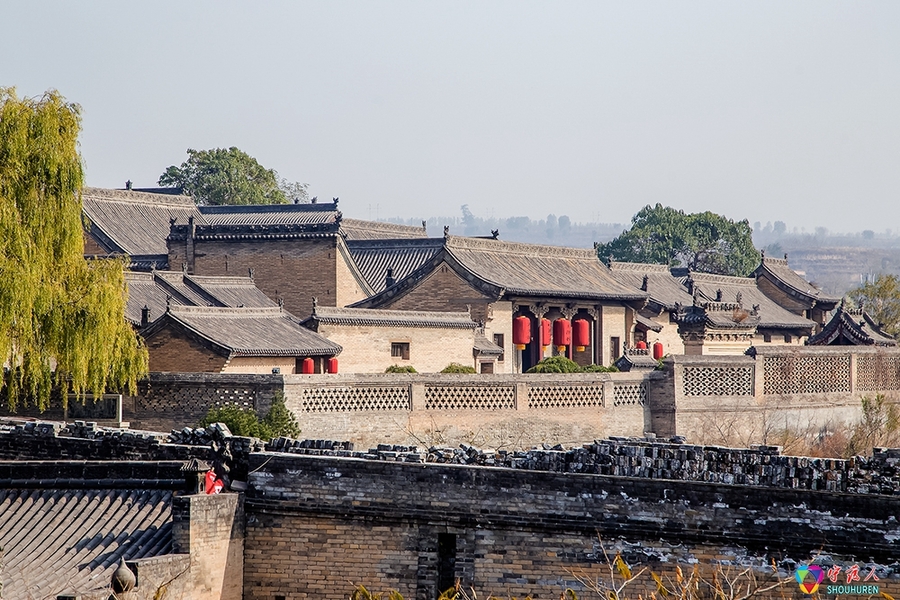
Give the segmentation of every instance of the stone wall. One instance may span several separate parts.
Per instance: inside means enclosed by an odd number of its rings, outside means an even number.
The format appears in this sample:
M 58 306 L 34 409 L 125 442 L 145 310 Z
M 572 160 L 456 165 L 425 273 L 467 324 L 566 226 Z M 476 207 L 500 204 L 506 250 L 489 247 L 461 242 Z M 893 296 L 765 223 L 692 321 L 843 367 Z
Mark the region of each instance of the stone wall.
M 665 360 L 664 379 L 654 382 L 649 404 L 654 433 L 662 436 L 680 434 L 700 443 L 729 443 L 740 445 L 771 442 L 779 432 L 790 431 L 800 434 L 810 434 L 850 426 L 860 418 L 862 398 L 882 394 L 891 403 L 900 402 L 900 350 L 871 347 L 782 347 L 752 347 L 749 356 L 672 356 Z
M 892 593 L 900 587 L 892 566 L 900 546 L 900 526 L 892 517 L 900 505 L 894 497 L 773 488 L 760 493 L 740 485 L 565 473 L 260 453 L 252 457 L 244 577 L 244 598 L 346 598 L 358 583 L 378 590 L 397 589 L 408 598 L 434 599 L 440 582 L 459 578 L 462 586 L 475 588 L 479 595 L 495 594 L 555 600 L 569 587 L 584 596 L 586 587 L 575 575 L 608 577 L 608 562 L 619 550 L 634 572 L 647 568 L 628 589 L 630 597 L 658 592 L 649 571 L 668 577 L 679 562 L 687 573 L 695 563 L 708 577 L 717 566 L 742 565 L 765 580 L 775 562 L 780 577 L 790 578 L 796 565 L 817 556 L 820 563 L 860 563 L 877 567 L 881 590 Z M 796 582 L 786 590 L 773 590 L 771 598 L 796 595 Z M 275 558 L 266 550 L 273 547 L 283 548 Z
M 609 435 L 642 435 L 649 424 L 645 409 L 647 391 L 656 375 L 649 373 L 590 373 L 560 375 L 451 375 L 399 374 L 328 376 L 305 375 L 284 376 L 284 393 L 287 406 L 296 416 L 304 433 L 326 439 L 348 439 L 363 446 L 381 443 L 426 445 L 463 442 L 488 447 L 521 447 L 543 442 L 572 444 Z

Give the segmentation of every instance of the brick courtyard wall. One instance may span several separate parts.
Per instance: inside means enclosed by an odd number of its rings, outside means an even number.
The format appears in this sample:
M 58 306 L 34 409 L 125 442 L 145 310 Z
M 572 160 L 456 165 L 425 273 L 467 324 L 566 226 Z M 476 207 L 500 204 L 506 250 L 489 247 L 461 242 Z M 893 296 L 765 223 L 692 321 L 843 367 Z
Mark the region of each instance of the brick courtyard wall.
M 195 339 L 170 325 L 166 325 L 146 341 L 149 357 L 149 364 L 151 372 L 209 372 L 214 373 L 221 372 L 227 362 L 227 358 L 212 351 Z
M 708 483 L 446 465 L 398 463 L 324 457 L 260 454 L 252 457 L 250 490 L 248 494 L 244 594 L 249 599 L 274 597 L 344 599 L 358 583 L 375 590 L 398 589 L 406 598 L 435 599 L 441 562 L 440 537 L 452 536 L 456 553 L 451 576 L 486 597 L 489 593 L 554 600 L 568 587 L 583 596 L 586 590 L 575 574 L 608 577 L 607 558 L 620 552 L 634 573 L 647 568 L 627 589 L 628 598 L 657 592 L 649 571 L 673 578 L 676 564 L 689 573 L 695 563 L 708 578 L 717 564 L 742 565 L 763 580 L 770 576 L 773 560 L 781 577 L 791 578 L 795 566 L 821 554 L 837 564 L 861 563 L 864 574 L 872 564 L 880 570 L 881 590 L 892 594 L 900 588 L 891 566 L 900 548 L 900 526 L 892 517 L 900 506 L 897 498 Z M 768 598 L 797 597 L 795 581 L 785 590 L 773 590 Z M 276 557 L 268 550 L 280 547 Z
M 347 373 L 383 373 L 390 365 L 413 366 L 419 373 L 432 373 L 439 372 L 452 362 L 474 367 L 473 347 L 474 333 L 472 328 L 403 327 L 395 326 L 345 325 L 319 323 L 317 332 L 332 342 L 339 344 L 343 349 L 338 358 L 340 371 Z M 393 342 L 409 344 L 409 360 L 390 355 Z
M 317 297 L 321 306 L 338 306 L 338 297 L 336 267 L 336 240 L 332 237 L 298 239 L 245 241 L 217 241 L 195 240 L 194 250 L 193 275 L 235 275 L 246 276 L 252 268 L 256 286 L 276 302 L 279 297 L 284 299 L 286 310 L 301 319 L 311 314 L 312 298 Z M 175 254 L 184 252 L 183 248 L 172 245 L 170 249 L 170 264 L 176 270 L 183 260 Z

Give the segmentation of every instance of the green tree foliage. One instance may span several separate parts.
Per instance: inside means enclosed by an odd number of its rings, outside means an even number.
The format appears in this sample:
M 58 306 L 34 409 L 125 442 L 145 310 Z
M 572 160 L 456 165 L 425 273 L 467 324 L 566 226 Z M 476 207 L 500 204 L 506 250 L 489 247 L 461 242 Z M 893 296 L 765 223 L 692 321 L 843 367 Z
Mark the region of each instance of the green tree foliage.
M 385 371 L 385 373 L 417 373 L 416 369 L 413 366 L 409 365 L 400 366 L 395 364 L 388 367 Z
M 200 423 L 200 427 L 205 427 L 213 423 L 224 423 L 235 436 L 254 437 L 266 440 L 281 436 L 295 438 L 300 435 L 301 431 L 294 415 L 286 407 L 282 396 L 277 396 L 273 402 L 269 411 L 264 418 L 260 419 L 256 412 L 251 409 L 244 409 L 231 405 L 210 409 Z
M 280 392 L 276 392 L 276 396 L 268 412 L 263 420 L 263 424 L 268 427 L 273 437 L 288 437 L 295 438 L 299 436 L 301 432 L 299 425 L 295 416 L 286 406 L 283 396 Z
M 473 374 L 475 374 L 476 370 L 474 367 L 453 362 L 451 363 L 442 370 L 441 373 Z
M 180 187 L 198 203 L 212 205 L 276 204 L 290 202 L 307 202 L 307 185 L 279 179 L 276 171 L 264 168 L 252 157 L 235 147 L 201 150 L 187 149 L 188 159 L 179 166 L 169 166 L 158 180 L 159 185 L 170 187 Z
M 848 295 L 854 302 L 862 303 L 867 314 L 882 327 L 886 334 L 896 337 L 900 332 L 900 278 L 892 274 L 877 276 L 874 281 L 868 282 L 850 291 Z
M 83 257 L 83 233 L 81 195 L 84 168 L 76 146 L 81 123 L 79 106 L 68 103 L 54 90 L 37 99 L 19 99 L 13 89 L 0 87 L 0 274 L 0 357 L 10 369 L 4 381 L 10 408 L 14 410 L 20 398 L 43 409 L 48 406 L 51 389 L 56 385 L 64 395 L 72 390 L 81 397 L 88 391 L 98 395 L 110 389 L 126 389 L 134 394 L 137 380 L 147 372 L 147 352 L 124 318 L 126 295 L 122 261 L 107 260 L 85 261 Z
M 573 361 L 561 355 L 544 358 L 525 372 L 528 373 L 572 373 L 595 372 L 619 372 L 615 366 L 606 367 L 601 365 L 589 365 L 582 367 Z
M 711 212 L 687 214 L 683 211 L 659 205 L 643 207 L 632 219 L 632 227 L 608 243 L 598 245 L 598 255 L 603 261 L 610 257 L 619 261 L 652 263 L 686 267 L 696 271 L 728 275 L 746 276 L 753 271 L 760 261 L 760 253 L 753 247 L 751 227 L 746 220 L 736 222 Z
M 581 372 L 581 367 L 573 361 L 561 355 L 545 358 L 526 371 L 528 373 L 576 373 Z

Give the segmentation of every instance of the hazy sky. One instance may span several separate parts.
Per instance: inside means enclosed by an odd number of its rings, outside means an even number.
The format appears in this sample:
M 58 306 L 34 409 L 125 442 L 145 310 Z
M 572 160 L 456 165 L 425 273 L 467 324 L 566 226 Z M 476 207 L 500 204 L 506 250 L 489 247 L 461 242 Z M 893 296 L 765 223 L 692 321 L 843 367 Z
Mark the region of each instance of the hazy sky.
M 896 2 L 471 2 L 185 2 L 53 2 L 1 0 L 0 11 L 0 83 L 31 97 L 53 87 L 83 107 L 82 147 L 89 185 L 120 188 L 129 177 L 138 186 L 153 186 L 165 167 L 185 161 L 185 149 L 237 146 L 288 179 L 309 182 L 311 193 L 324 199 L 339 195 L 344 215 L 361 218 L 454 216 L 465 202 L 477 216 L 569 215 L 575 221 L 627 222 L 642 205 L 659 202 L 690 211 L 711 210 L 736 218 L 839 231 L 900 229 L 900 3 Z

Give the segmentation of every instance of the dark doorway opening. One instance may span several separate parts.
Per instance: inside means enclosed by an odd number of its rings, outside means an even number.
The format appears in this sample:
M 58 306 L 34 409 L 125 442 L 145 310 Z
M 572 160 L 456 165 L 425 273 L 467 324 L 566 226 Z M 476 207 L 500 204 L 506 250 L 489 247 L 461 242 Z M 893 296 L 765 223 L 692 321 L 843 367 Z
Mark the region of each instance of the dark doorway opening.
M 454 587 L 456 582 L 455 567 L 457 547 L 457 538 L 456 534 L 446 533 L 438 533 L 438 575 L 437 596 L 449 589 Z

